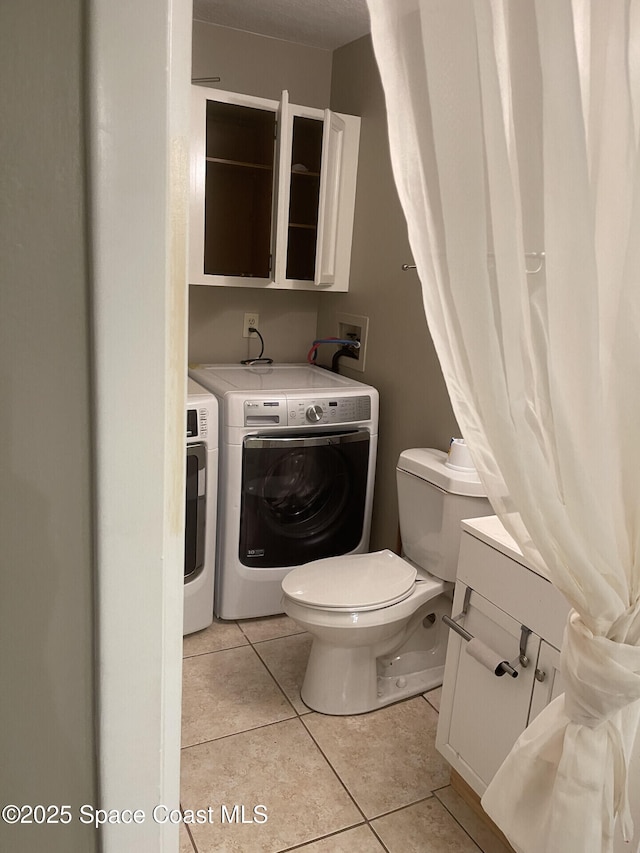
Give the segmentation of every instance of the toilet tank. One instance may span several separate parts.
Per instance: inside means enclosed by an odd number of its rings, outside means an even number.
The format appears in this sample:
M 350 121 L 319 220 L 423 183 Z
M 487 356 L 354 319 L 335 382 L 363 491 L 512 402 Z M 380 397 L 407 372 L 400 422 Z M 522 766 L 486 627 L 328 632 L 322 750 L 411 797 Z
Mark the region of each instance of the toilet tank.
M 475 469 L 453 469 L 446 465 L 448 457 L 446 453 L 433 449 L 420 448 L 404 451 L 399 458 L 397 468 L 397 484 L 400 526 L 404 556 L 436 577 L 446 581 L 455 581 L 461 535 L 460 522 L 465 519 L 494 514 Z

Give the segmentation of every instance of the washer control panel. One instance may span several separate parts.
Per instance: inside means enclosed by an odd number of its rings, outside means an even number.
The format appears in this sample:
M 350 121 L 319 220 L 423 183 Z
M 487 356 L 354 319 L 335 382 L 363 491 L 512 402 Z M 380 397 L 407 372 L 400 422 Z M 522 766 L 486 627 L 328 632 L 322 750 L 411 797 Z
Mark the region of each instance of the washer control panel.
M 288 399 L 288 426 L 319 424 L 325 425 L 333 423 L 340 424 L 369 420 L 371 416 L 371 399 L 369 395 L 328 398 L 318 399 L 314 398 L 294 399 Z
M 302 399 L 277 397 L 266 399 L 244 400 L 244 426 L 301 426 L 339 424 L 371 420 L 372 404 L 370 394 L 345 397 L 301 398 Z

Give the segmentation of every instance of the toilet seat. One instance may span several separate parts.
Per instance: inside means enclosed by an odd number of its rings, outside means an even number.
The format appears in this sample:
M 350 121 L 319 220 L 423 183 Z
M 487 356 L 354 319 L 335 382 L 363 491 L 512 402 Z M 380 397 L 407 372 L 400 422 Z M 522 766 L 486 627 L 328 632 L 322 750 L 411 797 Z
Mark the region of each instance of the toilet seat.
M 389 550 L 330 558 L 315 561 L 292 570 L 283 580 L 282 587 L 286 596 L 304 606 L 323 610 L 357 612 L 377 610 L 397 603 L 410 596 L 414 589 L 417 572 L 413 566 Z

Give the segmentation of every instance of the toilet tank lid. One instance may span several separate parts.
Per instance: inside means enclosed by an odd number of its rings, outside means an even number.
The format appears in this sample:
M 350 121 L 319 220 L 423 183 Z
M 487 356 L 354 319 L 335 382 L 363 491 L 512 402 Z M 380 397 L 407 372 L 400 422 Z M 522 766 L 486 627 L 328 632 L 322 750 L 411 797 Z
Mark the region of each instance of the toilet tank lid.
M 400 455 L 397 466 L 398 470 L 410 473 L 436 486 L 449 493 L 457 495 L 479 497 L 486 497 L 486 493 L 475 469 L 467 471 L 453 469 L 445 465 L 448 457 L 445 452 L 430 448 L 414 448 L 403 451 Z
M 284 594 L 293 600 L 308 606 L 326 609 L 354 612 L 382 608 L 396 603 L 409 596 L 413 589 L 417 572 L 413 566 L 389 550 L 378 552 L 346 555 L 322 559 L 297 567 L 287 574 L 281 583 Z

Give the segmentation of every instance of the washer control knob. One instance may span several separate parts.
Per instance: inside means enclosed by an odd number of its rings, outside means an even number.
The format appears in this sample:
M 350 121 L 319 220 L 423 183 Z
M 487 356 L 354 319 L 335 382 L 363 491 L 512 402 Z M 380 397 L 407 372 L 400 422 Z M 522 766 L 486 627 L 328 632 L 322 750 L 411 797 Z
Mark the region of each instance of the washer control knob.
M 308 421 L 316 423 L 321 421 L 324 413 L 322 407 L 316 404 L 309 407 L 306 411 L 306 416 Z

